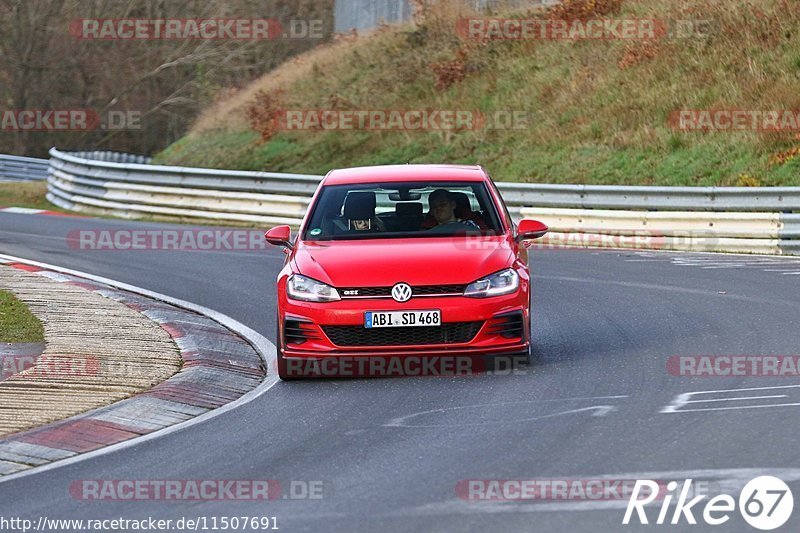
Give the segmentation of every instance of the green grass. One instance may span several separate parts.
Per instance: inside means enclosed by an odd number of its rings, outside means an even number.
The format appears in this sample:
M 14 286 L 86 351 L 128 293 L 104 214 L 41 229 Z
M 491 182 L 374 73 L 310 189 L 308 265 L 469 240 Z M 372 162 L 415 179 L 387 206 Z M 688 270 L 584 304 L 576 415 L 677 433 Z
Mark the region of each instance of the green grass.
M 42 323 L 28 310 L 27 306 L 18 300 L 9 292 L 0 290 L 0 342 L 9 343 L 22 343 L 39 342 L 44 340 L 44 331 Z
M 24 207 L 28 208 L 49 210 L 62 212 L 66 211 L 50 203 L 45 197 L 47 190 L 47 186 L 46 182 L 21 182 L 19 183 L 12 182 L 8 183 L 0 183 L 0 206 L 11 207 Z
M 264 143 L 241 117 L 248 105 L 224 117 L 214 127 L 190 133 L 157 156 L 157 162 L 168 164 L 323 174 L 332 168 L 359 165 L 417 162 L 481 163 L 499 180 L 525 182 L 665 185 L 800 185 L 800 163 L 797 158 L 779 164 L 771 162 L 776 155 L 800 146 L 800 135 L 741 132 L 684 133 L 671 129 L 666 118 L 677 109 L 800 109 L 800 8 L 785 0 L 760 0 L 756 15 L 751 5 L 725 0 L 653 0 L 646 2 L 625 1 L 617 18 L 708 19 L 715 23 L 708 36 L 686 39 L 664 39 L 653 44 L 631 41 L 491 41 L 484 43 L 462 40 L 455 33 L 452 17 L 433 16 L 417 29 L 406 27 L 379 32 L 312 69 L 278 96 L 281 109 L 397 109 L 510 110 L 527 112 L 528 126 L 520 130 L 484 130 L 449 133 L 419 132 L 311 131 L 279 132 Z M 454 60 L 461 49 L 466 77 L 443 90 L 437 89 L 434 64 Z

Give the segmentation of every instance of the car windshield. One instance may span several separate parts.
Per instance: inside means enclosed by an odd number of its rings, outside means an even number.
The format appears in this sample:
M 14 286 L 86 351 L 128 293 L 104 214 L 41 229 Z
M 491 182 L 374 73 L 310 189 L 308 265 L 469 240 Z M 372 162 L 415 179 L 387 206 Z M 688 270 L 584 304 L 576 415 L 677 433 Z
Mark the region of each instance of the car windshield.
M 496 235 L 503 232 L 497 211 L 483 182 L 394 182 L 381 183 L 324 186 L 311 209 L 311 214 L 303 234 L 303 240 L 329 240 L 448 236 L 463 235 Z

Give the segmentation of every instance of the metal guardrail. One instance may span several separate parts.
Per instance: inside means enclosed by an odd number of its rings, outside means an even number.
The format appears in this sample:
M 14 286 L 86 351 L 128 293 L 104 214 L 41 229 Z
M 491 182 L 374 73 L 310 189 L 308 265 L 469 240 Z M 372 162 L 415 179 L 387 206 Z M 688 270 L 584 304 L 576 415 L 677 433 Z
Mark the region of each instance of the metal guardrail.
M 121 152 L 107 151 L 82 151 L 78 152 L 70 152 L 70 154 L 76 157 L 90 160 L 99 161 L 123 163 L 148 164 L 152 161 L 152 157 Z
M 758 253 L 800 253 L 800 213 L 800 188 L 640 187 L 628 186 L 549 185 L 497 182 L 498 186 L 513 216 L 537 218 L 551 226 L 550 244 Z M 65 153 L 53 148 L 51 152 L 47 199 L 62 208 L 129 217 L 160 216 L 227 222 L 298 225 L 322 176 L 282 173 L 238 171 L 140 164 L 118 154 L 115 161 L 91 159 L 94 152 Z
M 48 167 L 49 161 L 45 159 L 6 155 L 0 155 L 0 181 L 41 181 L 47 179 L 48 175 Z
M 62 208 L 131 217 L 140 216 L 166 216 L 223 221 L 297 225 L 302 218 L 312 195 L 322 177 L 296 174 L 221 170 L 90 160 L 77 154 L 61 152 L 53 147 L 51 154 L 48 200 Z
M 800 211 L 800 187 L 660 187 L 638 186 L 561 185 L 498 183 L 498 187 L 511 205 L 532 205 L 557 208 L 654 210 L 741 212 L 783 211 L 787 212 Z

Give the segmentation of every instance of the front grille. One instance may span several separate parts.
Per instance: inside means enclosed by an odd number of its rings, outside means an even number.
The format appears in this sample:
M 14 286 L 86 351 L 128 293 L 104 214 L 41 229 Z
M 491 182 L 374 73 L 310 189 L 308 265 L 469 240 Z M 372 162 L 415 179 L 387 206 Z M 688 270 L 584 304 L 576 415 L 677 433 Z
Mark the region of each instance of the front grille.
M 461 285 L 458 284 L 454 285 L 432 285 L 412 287 L 412 295 L 418 295 L 443 294 L 462 294 L 466 288 L 466 285 Z
M 364 288 L 351 288 L 337 289 L 342 298 L 355 297 L 386 297 L 391 295 L 391 287 L 368 287 Z M 357 294 L 348 296 L 347 291 L 357 291 Z
M 473 322 L 464 322 L 446 323 L 441 326 L 385 328 L 365 328 L 361 326 L 322 326 L 324 333 L 328 336 L 332 343 L 338 346 L 391 346 L 414 345 L 448 344 L 465 343 L 472 340 L 483 325 L 483 320 Z
M 376 298 L 391 297 L 391 286 L 387 287 L 356 287 L 336 288 L 343 299 L 358 297 L 371 297 Z M 412 296 L 439 295 L 439 294 L 458 295 L 463 294 L 466 284 L 442 284 L 440 285 L 434 285 L 412 286 Z M 357 291 L 357 294 L 347 294 L 348 291 Z

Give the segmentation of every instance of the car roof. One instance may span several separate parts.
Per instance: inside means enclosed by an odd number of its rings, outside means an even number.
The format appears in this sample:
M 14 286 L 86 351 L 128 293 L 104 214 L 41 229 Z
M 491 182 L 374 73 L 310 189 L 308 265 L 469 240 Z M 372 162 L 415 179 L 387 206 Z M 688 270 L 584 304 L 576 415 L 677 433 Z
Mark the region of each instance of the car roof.
M 449 181 L 476 182 L 485 181 L 488 177 L 485 171 L 480 165 L 415 164 L 408 164 L 404 165 L 392 165 L 370 166 L 341 169 L 336 169 L 329 172 L 323 180 L 322 185 L 362 184 L 362 183 L 419 181 L 426 182 Z

